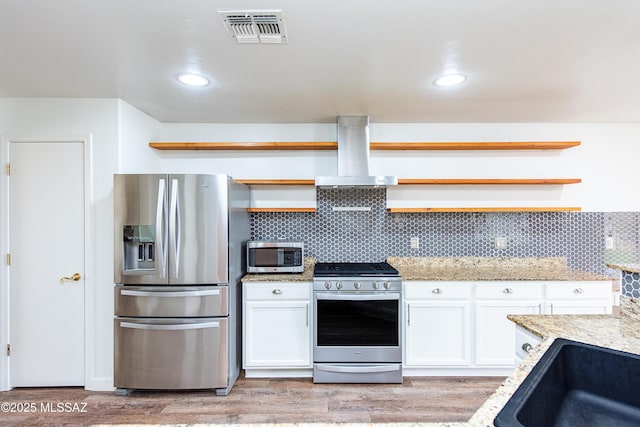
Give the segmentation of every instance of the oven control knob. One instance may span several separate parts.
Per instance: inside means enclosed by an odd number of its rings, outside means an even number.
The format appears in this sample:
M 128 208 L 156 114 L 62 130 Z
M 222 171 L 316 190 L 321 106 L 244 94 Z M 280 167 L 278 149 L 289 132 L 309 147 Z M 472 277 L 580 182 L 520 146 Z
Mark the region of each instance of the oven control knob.
M 329 282 L 325 282 L 324 286 L 326 289 L 330 289 L 331 287 L 331 283 Z
M 339 289 L 341 289 L 343 287 L 342 282 L 337 282 L 336 284 L 336 288 Z
M 354 288 L 356 289 L 360 289 L 361 287 L 361 286 L 360 282 L 355 282 L 354 284 Z
M 380 285 L 379 284 L 378 282 L 373 282 L 372 285 L 374 289 L 378 289 Z
M 385 289 L 389 289 L 390 288 L 390 284 L 388 282 L 384 282 L 383 286 L 384 286 Z

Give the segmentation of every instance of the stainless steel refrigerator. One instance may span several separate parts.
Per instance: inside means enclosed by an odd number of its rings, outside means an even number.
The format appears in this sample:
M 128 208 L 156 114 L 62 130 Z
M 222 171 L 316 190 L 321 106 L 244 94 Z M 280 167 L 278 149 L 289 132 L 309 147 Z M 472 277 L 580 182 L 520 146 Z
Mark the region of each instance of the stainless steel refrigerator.
M 241 365 L 241 311 L 240 282 L 246 264 L 244 259 L 249 232 L 248 206 L 249 192 L 246 186 L 234 182 L 228 175 L 182 175 L 120 174 L 114 176 L 115 238 L 115 256 L 114 383 L 117 394 L 126 394 L 135 389 L 215 389 L 217 394 L 225 395 L 229 393 L 239 374 Z

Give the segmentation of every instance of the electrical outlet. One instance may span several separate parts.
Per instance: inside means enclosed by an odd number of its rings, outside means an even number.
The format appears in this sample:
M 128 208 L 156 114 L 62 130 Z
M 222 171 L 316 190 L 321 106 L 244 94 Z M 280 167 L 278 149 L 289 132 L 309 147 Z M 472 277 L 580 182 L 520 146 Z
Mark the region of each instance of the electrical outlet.
M 614 249 L 615 247 L 614 238 L 612 237 L 606 237 L 605 241 L 605 245 L 606 249 Z
M 508 248 L 507 247 L 507 238 L 503 237 L 496 237 L 494 242 L 495 248 L 499 250 Z
M 410 238 L 410 248 L 413 249 L 419 249 L 419 237 L 418 237 L 415 236 Z

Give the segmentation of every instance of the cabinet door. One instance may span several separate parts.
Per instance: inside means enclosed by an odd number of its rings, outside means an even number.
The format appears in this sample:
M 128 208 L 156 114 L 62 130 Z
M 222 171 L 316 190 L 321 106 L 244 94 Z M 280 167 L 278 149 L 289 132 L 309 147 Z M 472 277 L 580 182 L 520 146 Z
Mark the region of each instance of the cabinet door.
M 405 346 L 405 366 L 458 366 L 470 364 L 470 338 L 471 332 L 470 303 L 466 301 L 453 301 L 408 301 L 406 305 Z
M 311 367 L 311 317 L 309 301 L 251 301 L 245 303 L 244 348 L 244 367 L 272 367 L 276 368 L 299 367 Z
M 513 366 L 516 362 L 514 353 L 515 343 L 515 331 L 516 325 L 506 318 L 510 314 L 539 314 L 541 306 L 539 301 L 477 301 L 476 305 L 475 326 L 476 333 L 475 352 L 475 364 L 480 365 Z

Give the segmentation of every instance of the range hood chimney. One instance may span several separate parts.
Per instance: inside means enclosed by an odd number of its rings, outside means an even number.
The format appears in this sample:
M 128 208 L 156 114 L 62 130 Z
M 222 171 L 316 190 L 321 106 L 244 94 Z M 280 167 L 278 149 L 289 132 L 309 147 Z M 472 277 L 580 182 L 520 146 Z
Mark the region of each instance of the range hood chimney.
M 337 123 L 338 157 L 338 176 L 319 176 L 314 180 L 317 187 L 380 187 L 397 185 L 397 176 L 370 176 L 369 171 L 369 116 L 339 116 Z

